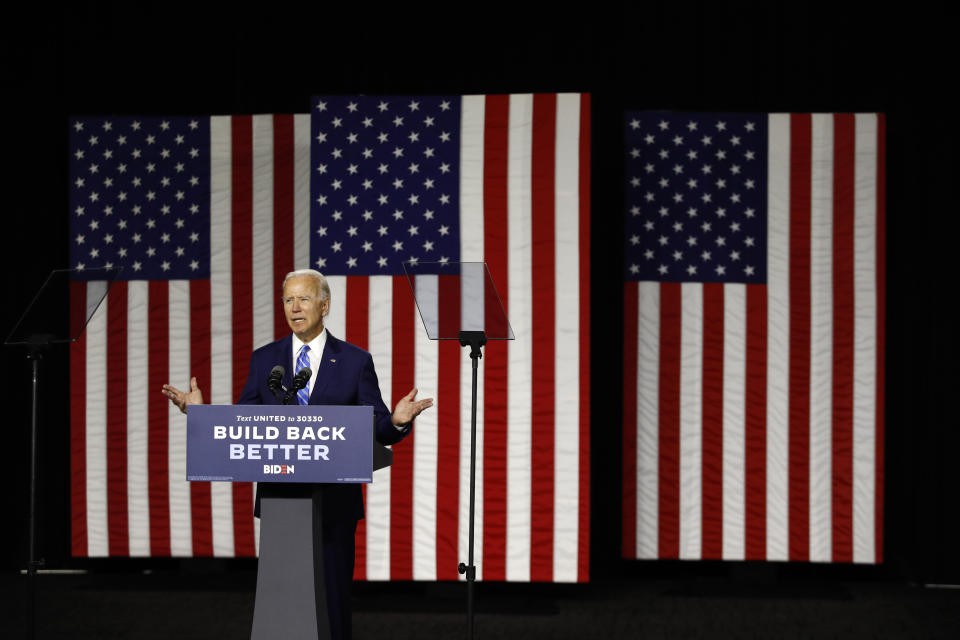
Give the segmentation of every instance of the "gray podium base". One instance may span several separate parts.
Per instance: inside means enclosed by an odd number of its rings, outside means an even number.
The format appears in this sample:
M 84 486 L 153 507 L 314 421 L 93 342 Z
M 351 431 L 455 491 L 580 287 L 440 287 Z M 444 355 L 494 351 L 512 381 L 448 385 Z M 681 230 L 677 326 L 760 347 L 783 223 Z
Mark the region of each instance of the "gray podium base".
M 251 635 L 252 640 L 273 640 L 280 638 L 291 640 L 330 640 L 330 628 L 326 602 L 321 519 L 321 493 L 316 486 L 283 487 L 275 485 L 261 484 L 261 507 L 260 550 L 254 614 Z

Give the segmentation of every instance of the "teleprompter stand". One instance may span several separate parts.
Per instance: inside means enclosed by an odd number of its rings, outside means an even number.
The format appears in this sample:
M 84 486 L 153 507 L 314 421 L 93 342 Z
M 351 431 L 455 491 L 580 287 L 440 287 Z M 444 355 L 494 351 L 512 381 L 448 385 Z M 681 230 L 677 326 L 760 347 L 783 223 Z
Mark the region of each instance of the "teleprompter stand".
M 477 389 L 479 361 L 482 357 L 482 348 L 488 340 L 511 340 L 515 338 L 500 299 L 485 263 L 406 262 L 404 268 L 429 338 L 434 340 L 455 339 L 464 347 L 469 346 L 472 369 L 470 447 L 468 560 L 458 564 L 458 572 L 465 577 L 467 584 L 467 639 L 473 640 L 476 567 L 474 561 Z
M 34 639 L 36 632 L 36 574 L 44 565 L 44 560 L 38 557 L 38 512 L 37 489 L 39 473 L 39 453 L 38 446 L 40 426 L 39 422 L 41 363 L 55 345 L 77 341 L 119 273 L 119 269 L 94 269 L 83 271 L 66 269 L 52 271 L 5 341 L 4 345 L 25 347 L 31 367 L 31 396 L 29 510 L 28 524 L 27 601 L 27 638 Z M 83 299 L 74 301 L 68 314 L 63 308 L 71 301 L 71 283 L 78 280 L 89 280 L 83 291 Z

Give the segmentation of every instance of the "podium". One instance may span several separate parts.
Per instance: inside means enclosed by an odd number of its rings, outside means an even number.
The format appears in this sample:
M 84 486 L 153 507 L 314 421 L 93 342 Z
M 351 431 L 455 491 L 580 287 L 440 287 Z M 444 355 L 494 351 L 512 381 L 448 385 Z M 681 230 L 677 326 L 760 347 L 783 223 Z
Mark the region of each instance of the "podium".
M 195 405 L 188 408 L 187 479 L 191 481 L 257 481 L 261 525 L 257 584 L 251 638 L 257 640 L 278 638 L 324 640 L 331 638 L 327 600 L 323 538 L 323 500 L 326 486 L 372 482 L 372 471 L 391 465 L 393 452 L 374 440 L 373 407 L 306 405 Z

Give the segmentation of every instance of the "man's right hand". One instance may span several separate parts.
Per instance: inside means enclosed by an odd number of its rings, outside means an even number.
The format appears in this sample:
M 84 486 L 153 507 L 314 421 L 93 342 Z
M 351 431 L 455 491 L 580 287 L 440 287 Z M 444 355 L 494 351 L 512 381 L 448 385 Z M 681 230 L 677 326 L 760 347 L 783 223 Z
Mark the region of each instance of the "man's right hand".
M 196 377 L 192 377 L 190 381 L 190 392 L 183 392 L 169 384 L 163 385 L 162 392 L 166 397 L 184 413 L 187 413 L 187 405 L 199 404 L 203 404 L 203 398 L 202 393 L 197 383 Z

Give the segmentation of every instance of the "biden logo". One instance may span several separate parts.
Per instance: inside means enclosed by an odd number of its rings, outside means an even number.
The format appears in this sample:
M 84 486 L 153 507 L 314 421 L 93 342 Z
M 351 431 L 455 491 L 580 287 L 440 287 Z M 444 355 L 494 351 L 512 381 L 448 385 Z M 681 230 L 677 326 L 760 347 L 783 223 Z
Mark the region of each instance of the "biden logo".
M 276 464 L 272 465 L 263 465 L 263 472 L 265 475 L 284 474 L 294 474 L 294 465 L 279 465 Z

